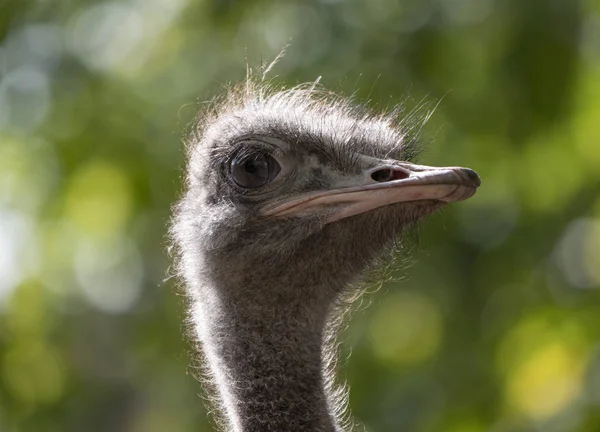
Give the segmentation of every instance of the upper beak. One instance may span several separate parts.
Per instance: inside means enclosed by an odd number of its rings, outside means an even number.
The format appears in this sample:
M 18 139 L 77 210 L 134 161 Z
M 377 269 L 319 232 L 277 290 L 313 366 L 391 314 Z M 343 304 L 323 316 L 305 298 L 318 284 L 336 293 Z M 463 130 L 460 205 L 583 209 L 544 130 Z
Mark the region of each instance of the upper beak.
M 347 180 L 344 186 L 308 193 L 265 208 L 262 212 L 263 216 L 271 217 L 298 216 L 325 210 L 330 210 L 328 222 L 330 222 L 372 210 L 386 205 L 403 202 L 427 200 L 437 200 L 445 203 L 464 200 L 472 196 L 481 183 L 478 173 L 470 169 L 459 167 L 433 167 L 413 164 L 404 162 L 385 163 L 369 169 L 356 179 L 356 185 L 348 185 Z

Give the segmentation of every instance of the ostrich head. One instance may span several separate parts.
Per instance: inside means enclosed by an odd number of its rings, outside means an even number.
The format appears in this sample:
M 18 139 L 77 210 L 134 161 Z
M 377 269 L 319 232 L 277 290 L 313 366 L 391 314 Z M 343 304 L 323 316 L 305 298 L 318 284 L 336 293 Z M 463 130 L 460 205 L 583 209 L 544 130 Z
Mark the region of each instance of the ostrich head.
M 335 320 L 340 299 L 346 298 L 360 280 L 392 247 L 405 227 L 448 203 L 471 197 L 480 183 L 475 171 L 459 167 L 437 168 L 413 164 L 414 147 L 393 115 L 375 115 L 353 105 L 350 101 L 307 85 L 278 91 L 249 81 L 234 89 L 199 121 L 189 145 L 185 195 L 176 207 L 172 232 L 180 254 L 179 270 L 191 297 L 192 320 L 216 387 L 228 429 L 239 431 L 334 431 L 340 428 L 324 362 L 327 324 Z

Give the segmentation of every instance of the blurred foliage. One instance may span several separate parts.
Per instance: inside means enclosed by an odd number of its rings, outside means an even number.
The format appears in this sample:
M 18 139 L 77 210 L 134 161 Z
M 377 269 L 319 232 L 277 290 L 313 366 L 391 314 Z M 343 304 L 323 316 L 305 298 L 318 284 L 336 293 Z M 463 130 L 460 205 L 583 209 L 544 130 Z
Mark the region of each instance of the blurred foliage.
M 245 1 L 133 0 L 93 1 L 6 0 L 0 4 L 0 430 L 13 432 L 124 431 L 144 432 L 212 430 L 190 365 L 189 346 L 183 337 L 185 312 L 171 280 L 164 282 L 169 264 L 164 233 L 170 206 L 179 192 L 182 160 L 181 136 L 198 109 L 227 83 L 244 78 L 247 65 L 274 58 L 289 41 L 292 45 L 274 72 L 282 82 L 293 84 L 322 77 L 325 85 L 384 109 L 404 100 L 409 108 L 440 103 L 424 130 L 425 163 L 475 167 L 484 185 L 472 200 L 452 206 L 426 222 L 407 277 L 366 298 L 372 305 L 358 312 L 344 340 L 354 354 L 344 369 L 352 386 L 351 402 L 355 415 L 374 431 L 473 432 L 561 431 L 592 432 L 600 430 L 600 2 L 596 0 L 377 0 Z

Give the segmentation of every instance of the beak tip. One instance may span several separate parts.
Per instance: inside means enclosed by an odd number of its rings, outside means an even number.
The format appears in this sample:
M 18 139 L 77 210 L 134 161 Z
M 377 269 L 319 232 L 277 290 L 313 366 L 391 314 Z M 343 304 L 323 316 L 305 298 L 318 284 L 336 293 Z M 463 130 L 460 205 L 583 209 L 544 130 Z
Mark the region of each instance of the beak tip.
M 469 186 L 478 187 L 481 185 L 481 181 L 479 175 L 474 170 L 467 168 L 461 168 L 460 171 L 461 175 L 469 182 Z

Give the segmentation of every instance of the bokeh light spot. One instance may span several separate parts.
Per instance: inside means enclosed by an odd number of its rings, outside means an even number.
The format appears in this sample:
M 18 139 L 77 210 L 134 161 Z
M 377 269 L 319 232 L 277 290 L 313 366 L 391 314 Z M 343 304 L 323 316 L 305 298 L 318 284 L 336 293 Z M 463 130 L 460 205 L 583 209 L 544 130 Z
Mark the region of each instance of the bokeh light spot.
M 600 220 L 589 218 L 578 218 L 571 222 L 565 230 L 558 243 L 554 252 L 554 258 L 556 265 L 561 272 L 567 282 L 572 286 L 578 288 L 585 288 L 600 287 L 600 268 L 598 264 L 600 263 Z
M 11 396 L 24 403 L 33 404 L 50 404 L 60 399 L 64 391 L 65 377 L 63 365 L 58 353 L 51 347 L 39 340 L 23 339 L 8 349 L 3 355 L 2 370 L 2 377 Z
M 121 238 L 108 242 L 83 242 L 75 253 L 75 273 L 85 299 L 93 306 L 102 311 L 110 313 L 124 313 L 130 311 L 135 305 L 141 293 L 143 273 L 143 268 L 140 255 L 132 240 L 125 238 Z
M 520 411 L 532 417 L 541 419 L 550 417 L 558 413 L 568 406 L 581 393 L 581 378 L 583 367 L 581 356 L 558 341 L 543 348 L 535 353 L 521 365 L 510 374 L 507 384 L 507 396 L 511 404 Z
M 580 324 L 571 317 L 567 320 L 556 311 L 542 310 L 525 318 L 509 331 L 500 345 L 497 355 L 497 366 L 501 374 L 505 379 L 505 398 L 508 407 L 531 418 L 542 420 L 558 414 L 576 400 L 581 391 L 581 381 L 589 355 L 589 344 L 584 331 Z
M 34 271 L 37 264 L 37 255 L 36 238 L 33 231 L 33 222 L 25 215 L 17 212 L 5 211 L 0 207 L 0 305 L 25 277 L 30 273 Z
M 69 41 L 72 49 L 89 67 L 104 70 L 111 70 L 127 59 L 144 37 L 144 21 L 136 6 L 115 2 L 108 2 L 92 5 L 76 16 L 71 27 Z
M 123 229 L 130 216 L 132 209 L 132 199 L 129 181 L 124 172 L 113 164 L 96 160 L 80 168 L 71 179 L 67 192 L 65 209 L 66 219 L 70 220 L 81 232 L 92 237 L 101 238 L 114 235 Z
M 47 75 L 41 70 L 35 67 L 24 66 L 10 72 L 0 82 L 0 129 L 6 129 L 30 132 L 37 128 L 45 119 L 50 109 L 51 103 L 51 97 L 49 81 Z
M 563 145 L 567 142 L 572 141 L 572 137 L 564 130 L 553 129 L 549 131 L 545 131 L 533 140 L 526 148 L 522 156 L 516 162 L 521 163 L 521 167 L 515 167 L 520 174 L 516 178 L 521 184 L 520 192 L 525 195 L 523 200 L 531 209 L 544 213 L 553 213 L 561 203 L 566 203 L 581 187 L 585 180 L 585 171 L 581 170 L 578 158 L 573 155 L 572 147 Z
M 421 362 L 433 356 L 439 347 L 443 333 L 441 313 L 438 306 L 430 299 L 420 294 L 406 291 L 394 295 L 382 304 L 373 318 L 368 334 L 375 354 L 382 362 L 396 364 L 412 364 Z
M 600 118 L 600 85 L 598 78 L 598 71 L 597 67 L 590 73 L 582 74 L 580 81 L 580 91 L 576 93 L 578 96 L 578 106 L 573 118 L 571 128 L 574 142 L 572 147 L 582 164 L 582 166 L 587 167 L 591 173 L 597 173 L 600 168 L 600 148 L 598 144 L 600 141 L 600 129 L 598 126 L 598 118 Z M 596 22 L 600 21 L 596 16 Z
M 42 205 L 56 184 L 59 176 L 59 171 L 54 148 L 44 140 L 29 138 L 25 139 L 10 135 L 0 135 L 0 205 L 33 213 Z
M 41 285 L 33 281 L 25 281 L 19 287 L 11 298 L 7 308 L 6 318 L 7 329 L 15 339 L 20 339 L 24 337 L 34 338 L 41 338 L 51 327 L 53 320 L 53 316 L 48 309 L 47 298 L 46 293 Z

